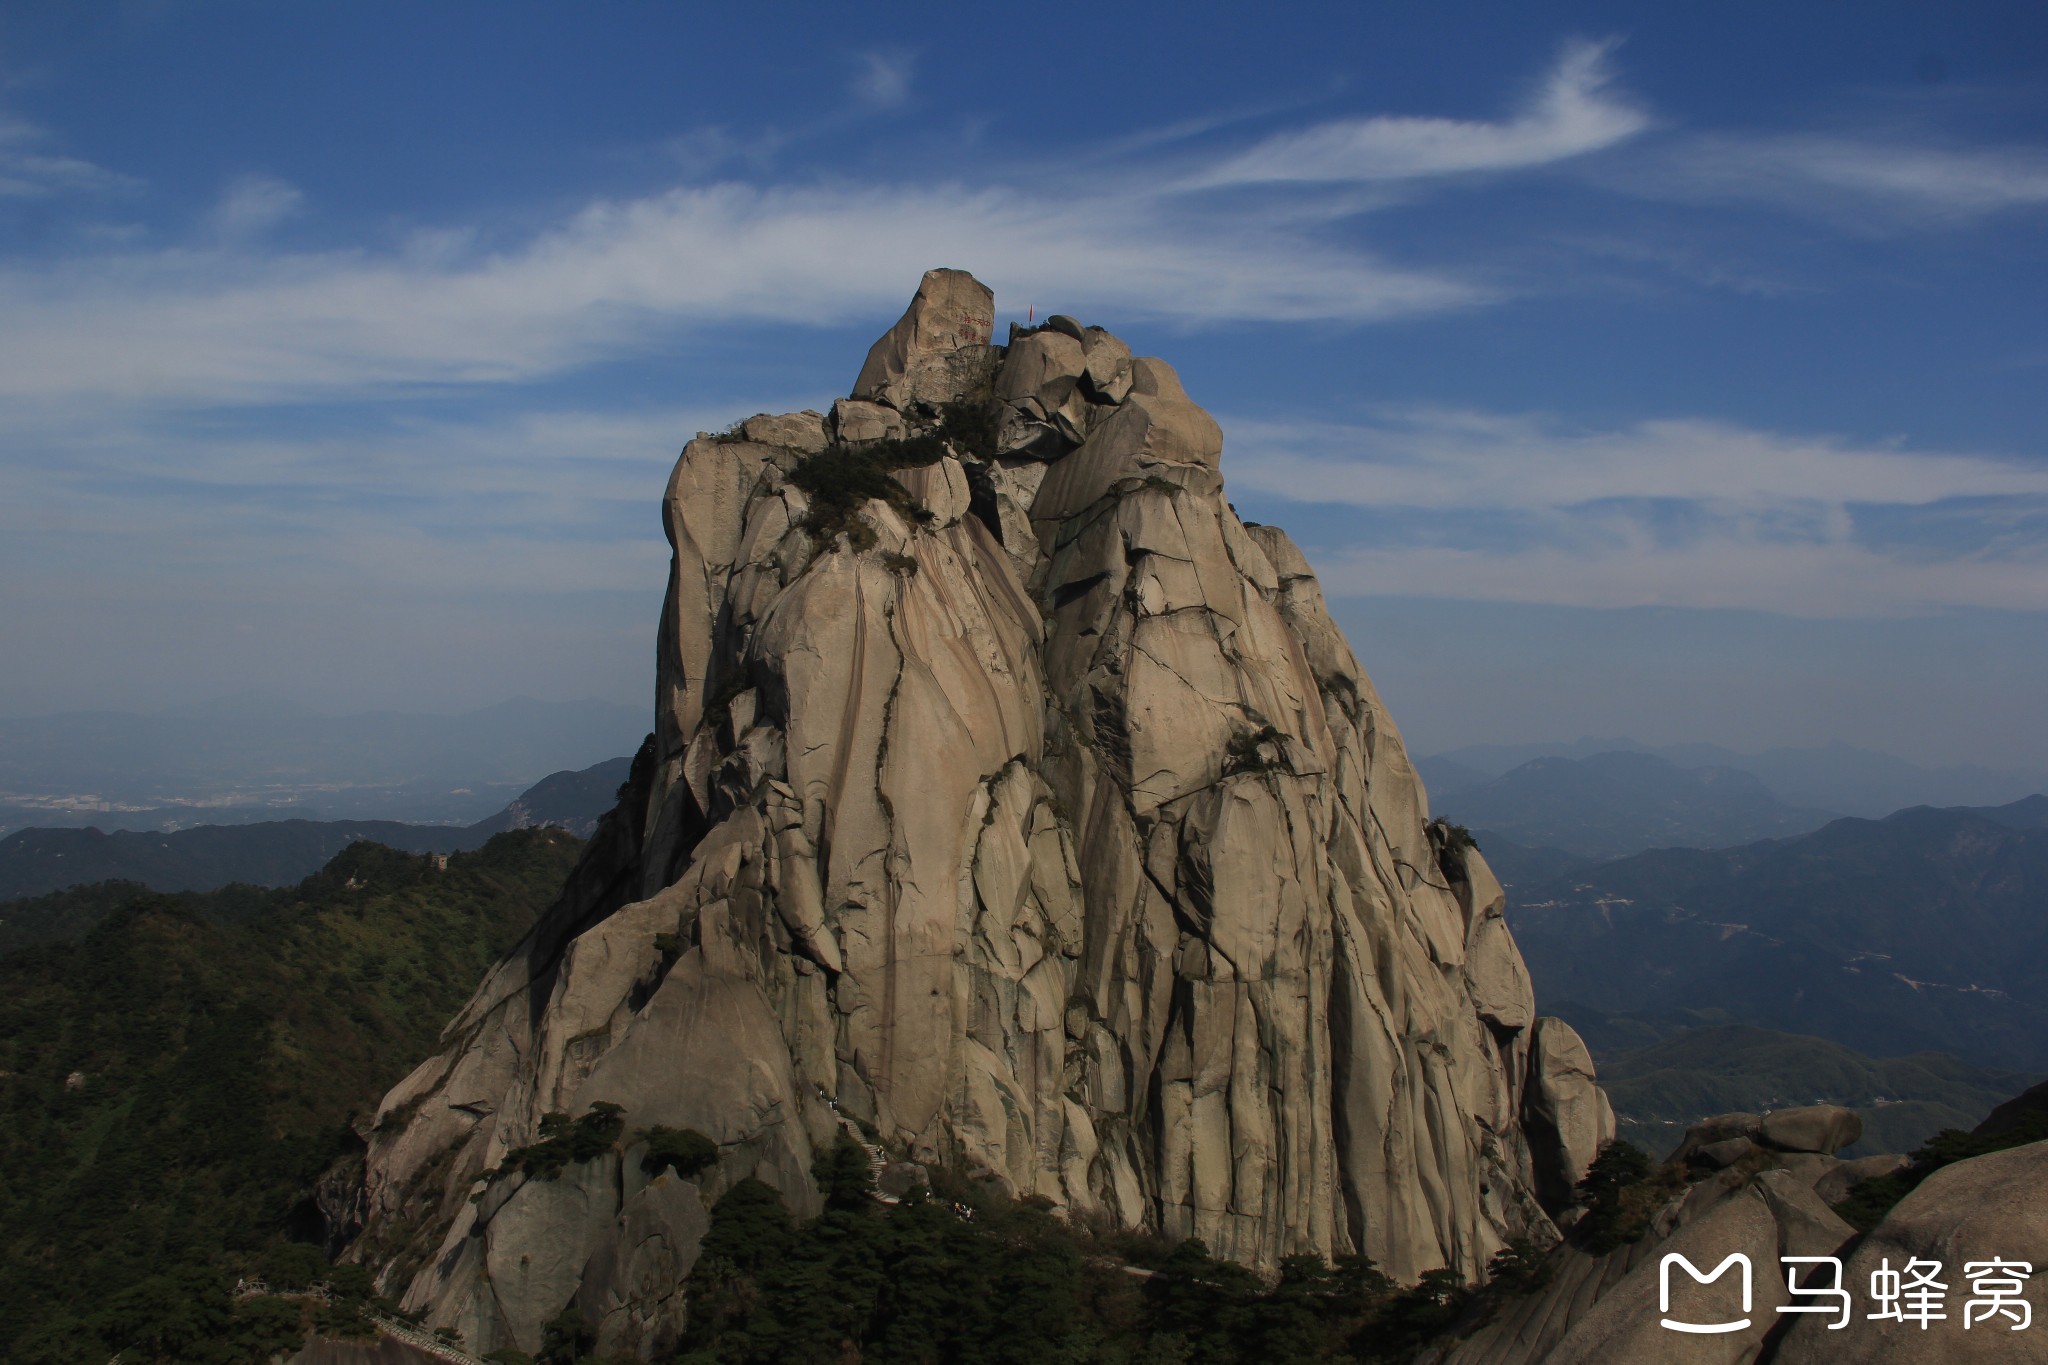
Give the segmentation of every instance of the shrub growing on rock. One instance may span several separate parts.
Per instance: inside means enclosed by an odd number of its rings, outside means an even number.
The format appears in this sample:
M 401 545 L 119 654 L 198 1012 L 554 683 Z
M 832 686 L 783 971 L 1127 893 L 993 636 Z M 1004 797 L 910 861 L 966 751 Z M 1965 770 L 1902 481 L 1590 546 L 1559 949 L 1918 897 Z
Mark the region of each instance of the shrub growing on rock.
M 644 1131 L 642 1136 L 647 1143 L 647 1151 L 641 1161 L 642 1169 L 651 1176 L 658 1175 L 665 1169 L 673 1169 L 679 1177 L 687 1179 L 715 1164 L 719 1157 L 717 1145 L 704 1135 L 693 1129 L 673 1129 L 657 1126 Z
M 1578 1185 L 1578 1201 L 1587 1211 L 1573 1230 L 1588 1251 L 1598 1255 L 1642 1238 L 1648 1231 L 1650 1220 L 1672 1191 L 1648 1155 L 1624 1140 L 1613 1140 L 1603 1145 Z
M 994 459 L 997 453 L 1002 410 L 1002 405 L 993 401 L 976 402 L 964 401 L 948 404 L 943 408 L 939 435 L 961 453 L 983 460 Z
M 1856 1183 L 1843 1201 L 1833 1206 L 1835 1213 L 1861 1232 L 1871 1232 L 1891 1209 L 1936 1170 L 1959 1161 L 2048 1138 L 2048 1114 L 2030 1113 L 2005 1131 L 1991 1134 L 1944 1128 L 1912 1153 L 1910 1163 L 1899 1170 Z
M 1467 827 L 1454 824 L 1441 816 L 1427 823 L 1426 831 L 1434 847 L 1439 868 L 1448 882 L 1463 882 L 1468 880 L 1465 864 L 1465 852 L 1478 850 L 1477 842 Z
M 932 465 L 947 454 L 946 444 L 939 436 L 927 434 L 900 439 L 884 439 L 858 446 L 837 444 L 800 461 L 788 477 L 810 497 L 810 508 L 802 525 L 816 544 L 825 545 L 842 532 L 856 551 L 872 547 L 873 532 L 858 520 L 857 511 L 869 501 L 880 498 L 907 515 L 918 518 L 923 510 L 916 507 L 907 490 L 891 475 L 894 470 Z
M 509 1151 L 502 1165 L 484 1174 L 487 1180 L 496 1180 L 520 1171 L 535 1180 L 557 1180 L 566 1166 L 588 1161 L 607 1153 L 625 1130 L 621 1106 L 598 1100 L 583 1117 L 572 1120 L 562 1112 L 544 1114 L 540 1124 L 541 1141 Z

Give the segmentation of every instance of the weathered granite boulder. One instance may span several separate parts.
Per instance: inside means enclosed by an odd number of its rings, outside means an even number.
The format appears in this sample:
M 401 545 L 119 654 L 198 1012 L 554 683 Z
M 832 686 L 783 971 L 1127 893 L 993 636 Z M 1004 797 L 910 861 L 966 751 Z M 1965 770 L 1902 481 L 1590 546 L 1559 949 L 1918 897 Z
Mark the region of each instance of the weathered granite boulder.
M 903 417 L 897 410 L 884 404 L 839 398 L 833 405 L 832 426 L 840 441 L 858 444 L 884 439 L 900 439 L 905 433 Z
M 1815 1153 L 1794 1151 L 1790 1152 L 1775 1152 L 1773 1156 L 1776 1167 L 1787 1172 L 1810 1188 L 1817 1188 L 1818 1182 L 1842 1164 L 1836 1157 Z
M 1858 1308 L 1846 1329 L 1829 1331 L 1826 1321 L 1810 1317 L 1791 1326 L 1776 1357 L 1778 1365 L 1915 1365 L 1963 1361 L 2048 1362 L 2048 1325 L 2036 1320 L 2041 1303 L 2038 1278 L 2022 1276 L 2025 1326 L 2017 1307 L 2005 1313 L 1981 1307 L 1967 1326 L 1970 1299 L 1989 1297 L 1973 1290 L 1968 1265 L 1996 1260 L 2029 1263 L 2036 1277 L 2048 1263 L 2048 1142 L 2039 1142 L 1956 1163 L 1936 1171 L 1896 1206 L 1847 1258 L 1843 1281 L 1857 1301 Z M 1871 1274 L 1885 1264 L 1898 1271 L 1914 1258 L 1941 1263 L 1935 1278 L 1946 1287 L 1936 1308 L 1946 1316 L 1926 1323 L 1872 1318 Z
M 915 1190 L 930 1188 L 930 1173 L 924 1165 L 914 1162 L 893 1162 L 884 1166 L 876 1175 L 876 1187 L 884 1198 L 903 1198 Z
M 1422 1357 L 1431 1365 L 1742 1365 L 1764 1354 L 1791 1318 L 1775 1310 L 1794 1301 L 1786 1288 L 1780 1256 L 1834 1256 L 1855 1234 L 1804 1183 L 1786 1170 L 1771 1169 L 1745 1174 L 1730 1170 L 1709 1174 L 1674 1196 L 1655 1214 L 1646 1237 L 1598 1256 L 1569 1243 L 1551 1251 L 1549 1283 L 1535 1293 L 1507 1298 L 1464 1327 L 1455 1340 Z M 1739 1264 L 1713 1275 L 1733 1253 L 1750 1259 L 1749 1294 L 1745 1304 Z M 1730 1325 L 1734 1330 L 1697 1333 L 1674 1331 L 1665 1319 L 1699 1325 Z M 1664 1257 L 1681 1255 L 1707 1280 L 1695 1280 L 1681 1265 L 1665 1270 Z
M 717 1196 L 746 1175 L 771 1183 L 800 1216 L 816 1211 L 811 1156 L 856 1123 L 891 1159 L 984 1174 L 1067 1215 L 1205 1241 L 1218 1253 L 1269 1270 L 1288 1254 L 1364 1252 L 1404 1281 L 1443 1265 L 1473 1278 L 1510 1238 L 1556 1239 L 1538 1184 L 1558 1209 L 1614 1123 L 1582 1043 L 1560 1020 L 1539 1020 L 1497 883 L 1475 850 L 1446 862 L 1398 731 L 1329 615 L 1310 565 L 1281 530 L 1242 524 L 1223 497 L 1222 433 L 1167 367 L 1067 318 L 1001 352 L 987 345 L 990 296 L 971 276 L 939 270 L 876 348 L 831 425 L 842 443 L 927 432 L 974 412 L 1000 444 L 894 472 L 901 490 L 815 532 L 798 461 L 857 458 L 817 447 L 814 413 L 756 419 L 684 449 L 663 506 L 674 555 L 659 637 L 655 734 L 570 889 L 446 1031 L 443 1050 L 386 1097 L 367 1157 L 359 1256 L 432 1325 L 458 1325 L 475 1348 L 537 1349 L 539 1326 L 573 1300 L 599 1328 L 599 1351 L 660 1354 L 685 1312 L 674 1291 Z M 626 1132 L 613 1153 L 546 1183 L 479 1182 L 551 1114 L 581 1115 L 597 1102 L 620 1105 Z M 693 1128 L 717 1144 L 719 1161 L 690 1180 L 647 1181 L 633 1145 L 650 1127 Z
M 993 292 L 965 271 L 939 268 L 926 273 L 906 313 L 870 350 L 853 388 L 853 398 L 878 402 L 907 413 L 962 399 L 990 377 L 996 353 L 991 343 L 994 318 Z
M 745 440 L 758 444 L 785 448 L 810 453 L 822 451 L 830 442 L 823 414 L 811 410 L 795 414 L 775 415 L 760 414 L 750 418 L 741 425 L 741 433 Z
M 1781 1151 L 1815 1153 L 1830 1155 L 1857 1142 L 1862 1136 L 1862 1120 L 1854 1110 L 1835 1105 L 1817 1105 L 1773 1111 L 1763 1116 L 1758 1127 L 1758 1138 L 1764 1144 Z
M 1694 1152 L 1708 1145 L 1738 1138 L 1754 1140 L 1760 1134 L 1761 1116 L 1753 1113 L 1735 1112 L 1715 1116 L 1698 1121 L 1689 1127 L 1679 1147 L 1672 1152 L 1667 1160 L 1680 1161 L 1688 1159 Z
M 1816 1194 L 1826 1203 L 1833 1205 L 1841 1202 L 1858 1182 L 1894 1173 L 1909 1164 L 1909 1158 L 1903 1154 L 1879 1154 L 1842 1162 L 1821 1176 L 1815 1183 Z
M 1015 404 L 1033 403 L 1041 416 L 1056 409 L 1071 394 L 1086 369 L 1086 356 L 1081 342 L 1063 333 L 1047 330 L 1026 335 L 1009 347 L 993 392 L 998 399 Z
M 1601 1147 L 1615 1136 L 1615 1118 L 1603 1092 L 1595 1085 L 1594 1066 L 1587 1046 L 1563 1019 L 1546 1017 L 1536 1020 L 1531 1048 L 1530 1086 L 1526 1092 L 1524 1122 L 1532 1148 L 1538 1195 L 1553 1214 L 1571 1205 L 1574 1189 Z
M 2034 1320 L 2041 1303 L 2036 1272 L 2048 1259 L 2048 1141 L 1958 1162 L 1934 1172 L 1861 1239 L 1827 1207 L 1828 1186 L 1855 1167 L 1876 1175 L 1900 1158 L 1882 1157 L 1835 1165 L 1814 1188 L 1792 1167 L 1699 1172 L 1654 1213 L 1645 1237 L 1598 1256 L 1569 1241 L 1551 1249 L 1548 1283 L 1535 1292 L 1502 1298 L 1471 1314 L 1452 1338 L 1419 1358 L 1427 1365 L 1648 1365 L 1765 1360 L 1777 1365 L 1900 1365 L 1954 1361 L 2048 1361 L 2048 1339 Z M 1879 1317 L 1872 1276 L 1887 1268 L 1900 1273 L 1914 1260 L 1937 1263 L 1934 1313 L 1927 1323 Z M 1841 1259 L 1841 1279 L 1825 1264 L 1796 1266 L 1801 1288 L 1844 1288 L 1851 1312 L 1779 1313 L 1780 1306 L 1820 1306 L 1828 1301 L 1787 1292 L 1785 1257 Z M 1680 1324 L 1741 1324 L 1728 1332 L 1683 1332 L 1664 1325 L 1667 1318 Z M 1749 1302 L 1742 1301 L 1740 1266 L 1721 1266 L 1732 1253 L 1749 1258 Z M 1664 1267 L 1669 1256 L 1683 1256 L 1704 1282 L 1679 1265 Z M 1817 1153 L 1786 1153 L 1774 1159 L 1820 1161 Z M 2001 1306 L 1990 1279 L 2009 1281 Z
M 1751 1139 L 1744 1137 L 1733 1137 L 1703 1144 L 1690 1154 L 1690 1158 L 1698 1164 L 1713 1169 L 1727 1168 L 1761 1151 Z

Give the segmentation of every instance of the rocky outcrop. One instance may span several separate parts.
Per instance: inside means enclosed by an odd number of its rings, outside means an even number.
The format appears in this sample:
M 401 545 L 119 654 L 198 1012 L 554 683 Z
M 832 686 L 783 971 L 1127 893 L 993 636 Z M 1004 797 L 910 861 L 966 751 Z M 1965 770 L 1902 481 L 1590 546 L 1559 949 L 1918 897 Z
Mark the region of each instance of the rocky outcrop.
M 1594 1067 L 1589 1050 L 1574 1030 L 1560 1018 L 1546 1017 L 1535 1021 L 1525 1105 L 1525 1125 L 1535 1153 L 1539 1195 L 1551 1209 L 1570 1204 L 1574 1189 L 1603 1144 L 1615 1138 L 1616 1119 L 1604 1093 L 1596 1086 Z
M 1969 1309 L 1970 1299 L 1989 1299 L 1966 1275 L 1971 1262 L 2025 1262 L 2037 1277 L 2048 1264 L 2048 1142 L 2038 1142 L 1956 1163 L 1934 1172 L 1895 1207 L 1846 1259 L 1843 1280 L 1863 1307 L 1843 1330 L 1829 1330 L 1821 1320 L 1802 1321 L 1788 1332 L 1776 1359 L 1782 1365 L 1915 1365 L 1957 1361 L 2048 1362 L 2048 1335 L 2034 1318 L 2040 1299 L 2036 1281 L 2020 1276 L 2022 1310 Z M 1882 1264 L 1898 1271 L 1917 1259 L 1941 1264 L 1935 1277 L 1946 1289 L 1935 1309 L 1946 1316 L 1928 1323 L 1873 1318 L 1867 1305 L 1867 1287 Z
M 1706 1169 L 1724 1169 L 1746 1161 L 1765 1161 L 1792 1171 L 1808 1185 L 1828 1189 L 1827 1202 L 1837 1202 L 1860 1174 L 1837 1178 L 1837 1172 L 1853 1167 L 1860 1173 L 1878 1173 L 1878 1167 L 1893 1168 L 1904 1158 L 1892 1157 L 1867 1158 L 1855 1163 L 1842 1163 L 1832 1154 L 1857 1142 L 1862 1136 L 1862 1119 L 1852 1110 L 1832 1104 L 1780 1109 L 1766 1114 L 1728 1113 L 1693 1123 L 1669 1160 Z
M 1816 1105 L 1773 1111 L 1764 1115 L 1758 1124 L 1758 1139 L 1776 1150 L 1830 1155 L 1857 1142 L 1862 1137 L 1862 1120 L 1854 1110 L 1834 1105 Z
M 1847 1197 L 1856 1184 L 1900 1171 L 1910 1164 L 1910 1158 L 1903 1154 L 1874 1154 L 1873 1155 L 1840 1162 L 1815 1181 L 1815 1191 L 1823 1201 L 1831 1205 L 1839 1203 Z
M 599 1350 L 663 1350 L 684 1313 L 675 1292 L 712 1199 L 743 1175 L 769 1181 L 800 1214 L 817 1208 L 808 1168 L 818 1147 L 856 1128 L 894 1161 L 953 1166 L 1097 1223 L 1202 1238 L 1215 1252 L 1267 1269 L 1289 1253 L 1366 1253 L 1404 1281 L 1442 1265 L 1473 1277 L 1509 1238 L 1555 1239 L 1549 1217 L 1613 1123 L 1580 1043 L 1560 1021 L 1540 1021 L 1494 878 L 1477 852 L 1428 827 L 1425 796 L 1391 720 L 1328 614 L 1305 556 L 1279 529 L 1242 523 L 1222 496 L 1222 433 L 1166 366 L 1066 317 L 992 347 L 989 292 L 961 271 L 933 271 L 832 412 L 756 418 L 684 449 L 663 505 L 674 558 L 660 631 L 656 732 L 574 886 L 446 1031 L 444 1049 L 386 1097 L 367 1156 L 361 1255 L 407 1303 L 479 1347 L 536 1348 L 541 1324 L 573 1301 L 600 1330 Z M 481 1176 L 537 1137 L 545 1114 L 581 1115 L 596 1101 L 620 1106 L 626 1131 L 611 1151 L 544 1179 Z M 718 1144 L 719 1161 L 691 1181 L 645 1176 L 641 1132 L 692 1127 Z
M 1862 1238 L 1829 1207 L 1852 1181 L 1897 1170 L 1905 1158 L 1885 1155 L 1840 1164 L 1825 1152 L 1782 1150 L 1756 1140 L 1770 1116 L 1727 1115 L 1697 1124 L 1664 1176 L 1690 1169 L 1691 1183 L 1672 1188 L 1641 1239 L 1596 1256 L 1572 1241 L 1553 1248 L 1546 1264 L 1547 1282 L 1534 1292 L 1484 1299 L 1453 1336 L 1421 1358 L 1430 1365 L 1689 1365 L 1693 1362 L 1853 1365 L 1970 1360 L 2048 1361 L 2048 1342 L 2030 1320 L 2039 1295 L 2026 1271 L 2018 1273 L 2020 1307 L 1997 1313 L 1967 1275 L 1971 1262 L 2048 1263 L 2048 1141 L 2017 1147 L 1937 1168 Z M 1872 1274 L 1916 1261 L 1941 1263 L 1935 1277 L 1945 1287 L 1928 1324 L 1877 1317 Z M 1778 1134 L 1788 1142 L 1854 1142 L 1853 1126 L 1817 1106 Z M 1851 1300 L 1846 1320 L 1836 1300 L 1790 1293 L 1785 1257 L 1835 1258 L 1842 1269 L 1808 1263 L 1796 1267 L 1801 1289 L 1841 1287 Z M 1739 1266 L 1713 1273 L 1736 1254 L 1748 1257 L 1750 1297 L 1744 1301 Z M 1730 1142 L 1748 1148 L 1733 1164 L 1701 1159 Z M 1690 1324 L 1741 1324 L 1728 1331 L 1686 1332 L 1668 1327 L 1667 1320 Z M 1679 1266 L 1664 1270 L 1668 1256 L 1682 1256 L 1705 1281 Z
M 1458 1340 L 1425 1356 L 1431 1365 L 1731 1365 L 1756 1360 L 1794 1319 L 1776 1310 L 1793 1302 L 1780 1271 L 1780 1256 L 1834 1256 L 1855 1232 L 1826 1206 L 1800 1173 L 1778 1165 L 1710 1172 L 1669 1199 L 1641 1239 L 1596 1256 L 1571 1243 L 1554 1248 L 1548 1264 L 1549 1281 L 1540 1291 L 1486 1305 L 1479 1320 L 1465 1324 Z M 1700 1285 L 1675 1269 L 1669 1306 L 1663 1297 L 1664 1257 L 1681 1255 L 1710 1280 Z M 1749 1257 L 1751 1298 L 1744 1304 L 1735 1270 L 1716 1280 L 1710 1276 L 1732 1253 Z M 1666 1328 L 1666 1317 L 1694 1323 L 1742 1323 L 1732 1331 L 1693 1334 Z

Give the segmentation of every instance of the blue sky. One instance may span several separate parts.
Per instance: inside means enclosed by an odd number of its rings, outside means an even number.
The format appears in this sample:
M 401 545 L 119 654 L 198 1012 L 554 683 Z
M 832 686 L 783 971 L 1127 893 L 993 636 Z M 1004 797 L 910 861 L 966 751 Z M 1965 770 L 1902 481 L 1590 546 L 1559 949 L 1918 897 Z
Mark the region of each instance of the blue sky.
M 1296 534 L 1415 748 L 1612 733 L 1749 747 L 1840 739 L 1923 759 L 2048 766 L 2048 84 L 2048 11 L 2037 4 L 1361 5 L 902 6 L 14 4 L 0 22 L 0 714 L 177 704 L 257 686 L 328 708 L 460 709 L 516 694 L 646 700 L 664 562 L 657 496 L 681 441 L 755 411 L 827 405 L 930 265 L 967 267 L 995 288 L 1003 317 L 1066 310 L 1169 359 L 1226 430 L 1225 473 L 1240 511 Z

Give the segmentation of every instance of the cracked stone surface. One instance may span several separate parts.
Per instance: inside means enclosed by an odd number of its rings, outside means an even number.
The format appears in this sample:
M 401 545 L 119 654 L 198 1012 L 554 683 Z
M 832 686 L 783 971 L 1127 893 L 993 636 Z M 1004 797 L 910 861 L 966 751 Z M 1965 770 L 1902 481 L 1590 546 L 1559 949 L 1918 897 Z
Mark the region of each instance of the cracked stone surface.
M 1568 1028 L 1538 1019 L 1496 882 L 1475 849 L 1439 850 L 1400 734 L 1327 612 L 1309 563 L 1278 528 L 1243 524 L 1223 498 L 1223 434 L 1164 363 L 1064 317 L 1004 348 L 988 344 L 989 292 L 962 272 L 933 271 L 831 414 L 763 415 L 684 449 L 663 504 L 674 559 L 661 621 L 655 731 L 568 890 L 447 1030 L 443 1048 L 384 1100 L 366 1164 L 367 1230 L 354 1252 L 431 1324 L 458 1326 L 475 1349 L 538 1349 L 538 1327 L 573 1297 L 600 1327 L 600 1352 L 660 1350 L 680 1326 L 679 1281 L 717 1195 L 749 1174 L 773 1184 L 801 1217 L 817 1209 L 809 1161 L 850 1120 L 873 1128 L 895 1159 L 956 1166 L 1077 1215 L 1187 1238 L 1264 1270 L 1288 1254 L 1365 1252 L 1403 1281 L 1443 1265 L 1474 1277 L 1510 1237 L 1556 1238 L 1538 1191 L 1570 1186 L 1611 1118 Z M 990 404 L 999 446 L 898 473 L 905 495 L 861 507 L 862 536 L 814 540 L 794 468 L 823 445 L 933 430 L 950 403 Z M 550 1191 L 477 1183 L 552 1112 L 580 1114 L 601 1100 L 624 1108 L 622 1151 L 566 1172 Z M 720 1145 L 718 1165 L 657 1195 L 639 1170 L 633 1134 L 655 1125 L 696 1128 Z

